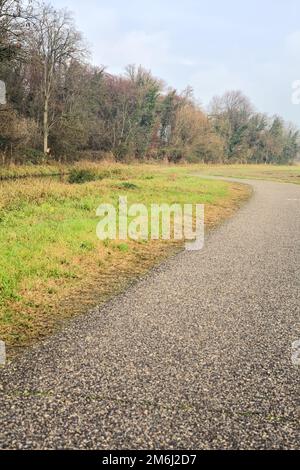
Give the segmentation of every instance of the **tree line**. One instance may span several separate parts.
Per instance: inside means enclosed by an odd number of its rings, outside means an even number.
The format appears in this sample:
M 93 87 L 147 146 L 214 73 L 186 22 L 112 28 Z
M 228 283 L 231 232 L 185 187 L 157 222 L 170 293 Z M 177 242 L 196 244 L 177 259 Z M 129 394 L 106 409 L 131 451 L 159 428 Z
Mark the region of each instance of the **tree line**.
M 193 90 L 188 87 L 182 92 L 172 89 L 141 66 L 129 65 L 121 76 L 109 74 L 104 67 L 91 66 L 88 61 L 88 51 L 70 13 L 65 10 L 57 10 L 44 2 L 15 0 L 0 0 L 0 78 L 6 87 L 6 104 L 0 104 L 0 163 L 21 162 L 39 163 L 48 159 L 63 161 L 110 158 L 120 161 L 153 159 L 177 162 L 184 161 L 197 162 L 290 163 L 299 155 L 299 132 L 293 125 L 286 123 L 278 116 L 272 117 L 256 112 L 250 101 L 239 91 L 230 91 L 219 97 L 214 97 L 206 112 L 193 96 Z

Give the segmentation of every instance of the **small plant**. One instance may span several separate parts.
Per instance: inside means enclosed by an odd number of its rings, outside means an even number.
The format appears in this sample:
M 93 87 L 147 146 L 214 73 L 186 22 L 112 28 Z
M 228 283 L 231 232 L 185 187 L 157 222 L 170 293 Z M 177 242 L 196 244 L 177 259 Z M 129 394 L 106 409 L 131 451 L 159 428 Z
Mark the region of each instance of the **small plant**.
M 27 164 L 35 164 L 33 165 L 44 163 L 45 159 L 45 157 L 44 153 L 39 150 L 31 148 L 27 148 L 23 150 L 24 156 L 24 157 Z
M 129 249 L 128 244 L 124 243 L 119 244 L 117 246 L 118 250 L 125 253 L 126 251 L 127 253 Z
M 125 182 L 121 184 L 122 188 L 129 189 L 138 189 L 138 186 L 133 183 L 127 182 Z
M 90 170 L 86 169 L 72 169 L 69 175 L 68 182 L 71 184 L 82 184 L 88 182 L 93 181 L 97 179 L 97 177 L 96 173 Z
M 92 251 L 94 248 L 94 246 L 92 242 L 88 241 L 85 241 L 81 243 L 80 246 L 81 249 L 87 251 Z

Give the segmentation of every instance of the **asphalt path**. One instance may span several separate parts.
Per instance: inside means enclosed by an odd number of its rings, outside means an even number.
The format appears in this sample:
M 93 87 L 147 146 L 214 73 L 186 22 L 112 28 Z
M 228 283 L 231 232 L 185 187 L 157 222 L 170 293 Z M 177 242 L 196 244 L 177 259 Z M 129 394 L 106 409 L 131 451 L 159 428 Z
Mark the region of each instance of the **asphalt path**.
M 204 250 L 197 252 L 183 252 L 171 258 L 103 306 L 73 320 L 59 333 L 34 347 L 0 371 L 0 448 L 23 449 L 295 449 L 300 447 L 299 419 L 300 369 L 292 361 L 292 343 L 300 338 L 300 186 L 262 181 L 251 181 L 254 192 L 250 201 L 234 216 L 207 237 Z

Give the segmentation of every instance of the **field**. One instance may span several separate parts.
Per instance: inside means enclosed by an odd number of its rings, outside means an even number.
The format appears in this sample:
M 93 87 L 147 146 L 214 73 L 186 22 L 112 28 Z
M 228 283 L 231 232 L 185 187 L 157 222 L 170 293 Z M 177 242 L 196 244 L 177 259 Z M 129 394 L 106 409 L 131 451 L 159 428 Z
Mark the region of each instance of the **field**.
M 70 184 L 68 176 L 63 176 L 71 169 L 63 167 L 39 169 L 44 177 L 30 176 L 30 168 L 16 168 L 3 171 L 2 177 L 28 175 L 24 178 L 1 180 L 0 189 L 0 338 L 6 342 L 11 353 L 54 331 L 65 320 L 73 315 L 83 313 L 91 307 L 99 304 L 121 289 L 135 277 L 141 275 L 165 257 L 182 247 L 181 243 L 171 241 L 100 241 L 96 236 L 96 227 L 99 219 L 96 215 L 96 210 L 100 203 L 117 202 L 119 195 L 127 195 L 129 203 L 142 202 L 148 206 L 152 203 L 205 203 L 207 227 L 212 227 L 233 213 L 250 193 L 248 186 L 204 179 L 190 175 L 190 167 L 171 168 L 155 166 L 88 165 L 96 180 L 80 184 Z M 60 176 L 48 176 L 51 172 Z
M 218 176 L 233 177 L 241 179 L 259 179 L 289 183 L 300 184 L 300 165 L 291 165 L 287 166 L 273 165 L 245 165 L 237 164 L 235 165 L 199 165 L 195 166 L 201 174 L 205 174 L 209 175 Z

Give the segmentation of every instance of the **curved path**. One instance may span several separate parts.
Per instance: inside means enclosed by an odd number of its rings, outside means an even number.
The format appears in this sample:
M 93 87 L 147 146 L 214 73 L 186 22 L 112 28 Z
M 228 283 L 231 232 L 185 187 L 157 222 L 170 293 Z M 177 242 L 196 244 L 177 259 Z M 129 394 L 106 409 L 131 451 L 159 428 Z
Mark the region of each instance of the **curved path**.
M 203 252 L 183 252 L 168 261 L 104 306 L 71 322 L 63 331 L 27 352 L 24 356 L 0 372 L 0 448 L 39 448 L 162 449 L 245 449 L 300 448 L 299 420 L 300 370 L 291 362 L 291 343 L 300 338 L 299 262 L 300 258 L 300 186 L 253 180 L 254 196 L 236 215 L 208 237 Z

